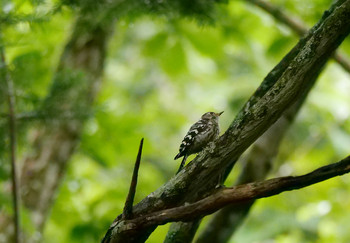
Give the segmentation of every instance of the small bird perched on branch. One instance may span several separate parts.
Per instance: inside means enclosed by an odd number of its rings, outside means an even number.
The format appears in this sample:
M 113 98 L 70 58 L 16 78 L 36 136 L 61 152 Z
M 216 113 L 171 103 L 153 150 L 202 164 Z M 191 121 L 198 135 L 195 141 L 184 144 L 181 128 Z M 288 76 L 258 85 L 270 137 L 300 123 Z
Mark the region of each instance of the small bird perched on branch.
M 175 156 L 174 160 L 175 160 L 183 156 L 183 159 L 177 173 L 182 169 L 185 163 L 188 156 L 192 154 L 197 153 L 203 150 L 209 142 L 214 141 L 219 135 L 220 130 L 219 129 L 219 117 L 223 112 L 218 113 L 212 112 L 208 112 L 202 115 L 201 119 L 191 126 L 189 130 L 183 140 L 181 144 L 179 149 L 179 153 Z

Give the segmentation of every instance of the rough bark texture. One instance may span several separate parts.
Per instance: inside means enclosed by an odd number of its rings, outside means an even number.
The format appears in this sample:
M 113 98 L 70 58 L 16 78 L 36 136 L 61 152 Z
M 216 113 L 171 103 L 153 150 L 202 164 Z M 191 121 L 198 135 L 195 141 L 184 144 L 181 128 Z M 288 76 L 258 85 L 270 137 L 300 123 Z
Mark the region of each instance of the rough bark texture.
M 238 179 L 235 184 L 240 185 L 256 181 L 264 180 L 270 171 L 271 170 L 274 159 L 278 152 L 280 144 L 286 132 L 292 123 L 304 100 L 304 96 L 300 101 L 295 103 L 291 108 L 286 111 L 278 121 L 255 142 L 247 155 L 243 159 L 244 166 Z M 222 209 L 214 215 L 214 216 L 208 223 L 205 228 L 196 240 L 197 243 L 213 242 L 222 243 L 228 242 L 231 236 L 246 217 L 254 201 L 253 201 L 239 205 L 230 205 Z M 317 78 L 316 75 L 315 78 L 315 82 Z
M 166 243 L 177 242 L 190 242 L 192 241 L 200 223 L 198 219 L 196 222 L 176 222 L 171 225 L 165 240 Z M 258 0 L 246 0 L 249 2 L 253 3 L 258 6 L 272 14 L 276 19 L 284 23 L 289 26 L 294 30 L 301 36 L 303 36 L 308 32 L 302 23 L 302 22 L 296 19 L 289 18 L 285 13 L 272 5 L 264 1 Z M 276 80 L 286 69 L 288 65 L 277 65 L 274 70 L 270 73 L 271 75 L 270 79 L 268 79 L 270 75 L 263 81 L 265 82 L 268 80 Z M 231 214 L 228 214 L 228 208 L 222 216 L 226 218 L 221 220 L 228 220 L 229 215 L 233 219 L 237 220 L 240 217 L 243 221 L 243 217 L 250 211 L 243 207 L 239 207 L 241 208 L 240 212 L 237 211 L 237 218 Z M 212 227 L 213 237 L 212 239 L 218 240 L 217 236 L 218 237 L 220 233 L 218 220 L 212 223 L 216 225 Z M 225 178 L 227 177 L 236 161 L 233 161 L 231 166 L 228 167 L 225 173 Z M 339 64 L 346 64 L 342 66 L 347 72 L 347 65 L 346 61 Z M 225 233 L 230 232 L 230 230 L 220 227 Z M 314 83 L 316 80 L 318 75 L 313 75 Z M 202 241 L 207 240 L 208 235 L 206 234 Z M 335 58 L 341 58 L 341 55 L 336 55 Z M 270 85 L 274 82 L 268 82 L 267 85 Z M 226 228 L 229 227 L 230 224 L 226 224 Z M 264 166 L 260 164 L 257 168 Z M 232 228 L 236 228 L 233 225 Z M 292 51 L 289 55 L 294 52 Z M 254 99 L 250 99 L 254 101 Z M 299 106 L 299 104 L 295 106 Z
M 34 229 L 38 232 L 34 235 L 40 235 L 58 187 L 65 172 L 66 166 L 79 140 L 84 122 L 88 117 L 91 106 L 94 100 L 102 79 L 102 73 L 105 57 L 106 45 L 113 23 L 101 23 L 97 24 L 95 19 L 78 17 L 72 33 L 71 38 L 65 48 L 49 94 L 42 105 L 41 113 L 50 118 L 37 129 L 32 152 L 24 158 L 20 186 L 23 205 L 29 212 Z M 12 228 L 5 215 L 0 215 L 0 230 L 10 241 L 12 234 Z M 27 236 L 26 242 L 41 240 Z M 63 118 L 63 113 L 69 115 L 69 119 Z
M 248 102 L 238 115 L 224 135 L 201 153 L 178 174 L 156 191 L 152 193 L 133 208 L 135 217 L 184 204 L 186 202 L 194 202 L 208 195 L 214 188 L 218 178 L 230 164 L 234 161 L 263 133 L 274 123 L 287 107 L 293 104 L 312 83 L 309 79 L 319 72 L 333 52 L 350 32 L 350 0 L 338 2 L 327 12 L 319 23 L 311 30 L 306 38 L 301 40 L 289 55 L 291 61 L 286 64 L 288 67 L 274 85 L 252 102 Z M 155 229 L 156 225 L 150 225 L 137 231 L 123 230 L 124 221 L 118 216 L 105 235 L 104 242 L 141 242 L 146 240 L 151 232 Z
M 304 95 L 287 110 L 283 114 L 276 123 L 271 126 L 254 144 L 249 154 L 245 159 L 245 166 L 236 184 L 238 185 L 250 182 L 263 180 L 270 170 L 273 159 L 278 151 L 279 145 L 285 133 L 291 124 L 298 111 L 319 75 L 316 73 L 309 79 L 314 81 L 312 83 L 307 89 L 303 90 Z M 207 242 L 211 240 L 217 242 L 226 242 L 248 213 L 250 208 L 253 204 L 253 202 L 249 202 L 240 206 L 235 205 L 226 207 L 216 214 L 214 219 L 210 221 L 202 234 L 197 240 L 199 242 Z M 166 243 L 177 242 L 192 242 L 201 221 L 198 220 L 194 222 L 176 222 L 171 225 L 165 240 Z M 225 181 L 236 161 L 233 161 L 231 166 L 228 167 L 223 178 Z

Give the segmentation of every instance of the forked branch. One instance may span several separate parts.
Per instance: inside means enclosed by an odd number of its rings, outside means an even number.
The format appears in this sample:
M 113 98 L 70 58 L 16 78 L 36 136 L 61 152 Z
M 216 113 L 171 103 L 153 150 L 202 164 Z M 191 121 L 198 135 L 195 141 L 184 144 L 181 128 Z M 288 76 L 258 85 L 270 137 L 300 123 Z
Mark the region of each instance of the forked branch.
M 149 227 L 175 221 L 192 221 L 196 219 L 212 213 L 229 204 L 237 204 L 261 198 L 268 197 L 282 193 L 283 192 L 303 188 L 331 178 L 345 174 L 350 172 L 350 155 L 344 159 L 336 163 L 321 167 L 307 174 L 300 176 L 292 176 L 276 178 L 259 182 L 255 182 L 228 188 L 220 189 L 211 195 L 201 200 L 194 203 L 173 208 L 163 210 L 144 215 L 131 220 L 124 221 L 120 226 L 119 230 L 126 231 L 135 231 Z

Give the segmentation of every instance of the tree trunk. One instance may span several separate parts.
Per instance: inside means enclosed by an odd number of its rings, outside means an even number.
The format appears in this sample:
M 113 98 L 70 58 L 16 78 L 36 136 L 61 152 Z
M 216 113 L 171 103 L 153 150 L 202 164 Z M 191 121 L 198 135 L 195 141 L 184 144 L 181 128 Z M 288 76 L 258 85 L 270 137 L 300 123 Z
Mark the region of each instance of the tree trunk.
M 55 195 L 65 173 L 67 164 L 78 143 L 82 128 L 89 115 L 92 104 L 95 98 L 102 80 L 102 74 L 105 58 L 107 42 L 114 25 L 113 21 L 99 23 L 93 18 L 85 18 L 81 16 L 77 18 L 71 37 L 64 49 L 50 92 L 42 105 L 40 112 L 47 119 L 36 129 L 32 152 L 24 158 L 21 176 L 20 187 L 23 205 L 29 213 L 32 224 L 36 232 L 31 236 L 25 236 L 27 242 L 41 240 L 32 236 L 41 234 Z M 0 229 L 10 242 L 13 235 L 13 227 L 7 216 L 3 214 L 0 218 Z

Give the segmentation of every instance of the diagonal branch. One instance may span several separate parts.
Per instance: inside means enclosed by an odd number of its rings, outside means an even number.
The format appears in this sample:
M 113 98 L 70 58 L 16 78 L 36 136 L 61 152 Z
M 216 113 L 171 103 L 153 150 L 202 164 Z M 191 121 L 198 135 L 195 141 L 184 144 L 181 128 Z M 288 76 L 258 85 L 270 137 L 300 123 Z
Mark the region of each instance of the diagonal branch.
M 271 126 L 262 136 L 258 138 L 252 146 L 249 152 L 242 160 L 244 166 L 237 181 L 234 185 L 239 185 L 262 180 L 266 177 L 272 167 L 273 161 L 278 152 L 280 144 L 288 128 L 292 125 L 293 121 L 313 86 L 308 87 L 310 88 L 303 91 L 306 93 L 288 109 L 283 114 L 276 123 Z M 213 241 L 220 243 L 227 242 L 232 234 L 242 222 L 248 213 L 254 201 L 249 202 L 238 206 L 232 205 L 224 208 L 217 213 L 216 213 L 196 240 L 196 243 L 201 243 Z M 319 75 L 315 75 L 313 79 L 315 83 Z
M 306 97 L 304 97 L 300 100 L 299 100 L 283 114 L 277 122 L 271 126 L 269 130 L 264 133 L 252 146 L 248 154 L 243 158 L 241 162 L 244 166 L 237 180 L 233 186 L 249 183 L 251 182 L 264 180 L 270 171 L 273 165 L 274 159 L 278 152 L 280 144 L 289 128 L 292 124 Z M 254 204 L 254 200 L 238 205 L 230 205 L 222 209 L 214 215 L 197 238 L 196 243 L 214 242 L 221 243 L 227 242 L 235 231 L 242 223 L 248 214 L 252 205 Z M 315 82 L 317 78 L 315 75 Z
M 229 204 L 237 204 L 261 198 L 273 196 L 284 192 L 303 188 L 331 178 L 345 174 L 350 172 L 350 155 L 344 159 L 336 163 L 321 167 L 307 174 L 300 176 L 290 176 L 271 179 L 259 182 L 255 182 L 228 188 L 220 189 L 213 194 L 201 200 L 191 204 L 155 212 L 135 218 L 135 219 L 124 221 L 123 225 L 120 225 L 119 230 L 130 231 L 135 231 L 156 225 L 161 225 L 169 222 L 178 221 L 191 221 L 212 213 Z
M 309 29 L 305 26 L 307 26 L 302 20 L 295 17 L 291 17 L 285 12 L 283 10 L 276 6 L 271 3 L 264 0 L 245 0 L 248 2 L 257 6 L 268 13 L 281 23 L 285 24 L 287 26 L 301 37 L 305 35 Z M 347 59 L 346 55 L 340 52 L 341 51 L 336 51 L 333 55 L 333 59 L 346 71 L 350 74 L 350 63 L 349 59 Z
M 244 206 L 242 205 L 239 209 L 235 206 L 225 208 L 224 211 L 215 216 L 215 223 L 213 219 L 208 226 L 207 224 L 205 235 L 203 232 L 197 240 L 199 243 L 201 236 L 203 242 L 211 241 L 208 237 L 212 237 L 211 240 L 217 242 L 220 241 L 219 237 L 226 238 L 231 236 L 230 232 L 233 232 L 236 227 L 243 219 L 246 214 L 247 214 L 252 203 L 249 203 Z M 255 5 L 262 9 L 274 17 L 278 21 L 286 25 L 302 37 L 306 34 L 308 30 L 305 23 L 304 23 L 298 18 L 290 16 L 279 8 L 269 2 L 262 0 L 245 0 Z M 179 222 L 173 223 L 170 227 L 164 242 L 169 243 L 180 241 L 185 242 L 192 241 L 199 225 L 199 220 L 195 222 L 185 222 L 187 223 Z M 350 73 L 350 61 L 338 51 L 333 56 L 334 60 L 342 66 L 344 70 Z M 275 68 L 275 76 L 280 75 L 278 71 L 287 69 L 282 65 L 280 65 Z M 232 169 L 232 165 L 225 174 L 228 175 Z M 220 242 L 225 242 L 228 240 L 224 239 Z M 266 163 L 270 160 L 266 158 Z M 257 165 L 262 168 L 262 164 Z M 232 216 L 236 213 L 238 214 L 234 217 Z M 231 222 L 234 218 L 236 222 Z M 316 81 L 317 76 L 313 77 Z M 232 208 L 231 212 L 228 211 Z M 250 174 L 255 174 L 254 172 Z
M 302 91 L 312 85 L 314 75 L 318 74 L 334 51 L 350 32 L 350 0 L 336 2 L 330 9 L 329 13 L 322 18 L 288 55 L 290 59 L 284 59 L 286 68 L 279 77 L 272 81 L 274 84 L 257 99 L 245 105 L 224 135 L 219 138 L 214 145 L 202 152 L 179 173 L 164 185 L 134 206 L 133 212 L 135 217 L 182 205 L 186 202 L 195 202 L 211 193 L 215 186 L 219 175 L 234 161 L 281 116 L 284 111 L 303 95 Z M 119 215 L 105 235 L 103 242 L 128 242 L 144 242 L 157 226 L 152 226 L 136 232 L 125 230 L 120 226 L 126 222 Z
M 138 173 L 141 160 L 142 151 L 144 138 L 142 138 L 140 142 L 139 148 L 138 152 L 137 157 L 134 168 L 132 179 L 130 186 L 129 192 L 126 200 L 124 208 L 123 213 L 125 219 L 130 219 L 132 216 L 133 215 L 132 210 L 134 199 L 136 191 L 137 181 L 138 177 Z

